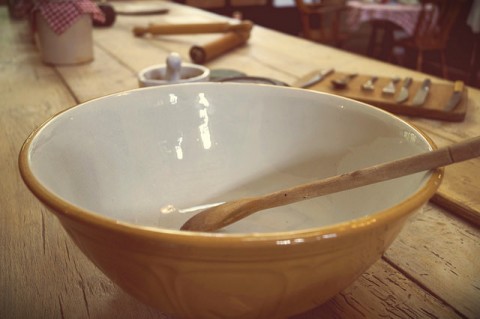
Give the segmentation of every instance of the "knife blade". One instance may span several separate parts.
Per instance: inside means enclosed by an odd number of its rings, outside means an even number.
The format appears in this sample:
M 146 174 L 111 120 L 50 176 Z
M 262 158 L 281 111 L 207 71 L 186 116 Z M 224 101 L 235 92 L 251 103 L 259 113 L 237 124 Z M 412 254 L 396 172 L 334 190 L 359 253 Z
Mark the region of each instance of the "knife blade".
M 451 96 L 444 108 L 444 110 L 448 112 L 454 110 L 462 98 L 462 96 L 464 88 L 464 82 L 462 81 L 456 81 L 454 85 L 454 88 Z
M 321 81 L 328 75 L 334 72 L 334 70 L 333 68 L 329 68 L 321 71 L 310 79 L 303 83 L 297 86 L 301 88 L 306 88 L 311 86 Z
M 396 99 L 396 103 L 401 103 L 407 100 L 409 95 L 409 93 L 408 89 L 412 82 L 412 78 L 410 77 L 408 77 L 404 79 L 403 84 L 399 93 Z
M 430 90 L 431 82 L 432 81 L 428 78 L 423 81 L 422 85 L 418 90 L 412 102 L 413 107 L 414 106 L 419 106 L 423 105 L 427 97 Z

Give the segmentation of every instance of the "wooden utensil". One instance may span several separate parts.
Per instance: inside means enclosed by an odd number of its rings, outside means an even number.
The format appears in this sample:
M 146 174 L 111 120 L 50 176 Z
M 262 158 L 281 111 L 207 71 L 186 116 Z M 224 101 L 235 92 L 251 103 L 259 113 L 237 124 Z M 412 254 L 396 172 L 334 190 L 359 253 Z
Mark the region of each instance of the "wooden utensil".
M 403 176 L 444 166 L 474 158 L 480 156 L 480 137 L 471 139 L 432 151 L 377 165 L 371 167 L 300 185 L 287 189 L 261 196 L 240 199 L 225 203 L 205 210 L 193 216 L 182 226 L 180 230 L 201 231 L 212 231 L 222 228 L 261 210 L 272 208 L 333 193 L 392 179 Z
M 397 77 L 393 77 L 390 82 L 389 82 L 387 86 L 385 86 L 382 90 L 382 94 L 393 95 L 395 94 L 396 90 L 395 86 L 397 82 L 401 81 L 400 80 L 400 77 L 396 76 Z
M 361 89 L 365 91 L 373 91 L 375 88 L 374 84 L 378 79 L 378 77 L 376 76 L 372 76 L 370 79 L 361 86 Z
M 342 89 L 346 88 L 349 82 L 359 74 L 355 73 L 354 74 L 350 74 L 340 79 L 333 79 L 331 82 L 334 88 L 337 89 Z
M 235 48 L 245 44 L 248 40 L 250 36 L 250 32 L 226 32 L 223 36 L 208 43 L 201 45 L 196 45 L 192 46 L 189 52 L 191 60 L 195 63 L 199 64 L 203 64 Z
M 190 34 L 217 33 L 222 33 L 221 37 L 203 45 L 193 45 L 189 52 L 191 58 L 194 63 L 201 64 L 205 63 L 220 55 L 246 43 L 249 39 L 251 30 L 253 27 L 253 23 L 247 19 L 238 23 L 220 22 L 189 24 L 151 24 L 147 27 L 141 27 L 137 26 L 133 28 L 134 35 L 139 37 L 149 33 L 153 35 L 167 35 Z
M 132 29 L 135 36 L 142 36 L 148 33 L 155 35 L 167 35 L 190 34 L 219 33 L 232 32 L 232 31 L 239 32 L 250 32 L 253 26 L 251 21 L 246 20 L 238 23 L 219 22 L 205 23 L 181 24 L 151 24 L 146 27 L 137 26 Z

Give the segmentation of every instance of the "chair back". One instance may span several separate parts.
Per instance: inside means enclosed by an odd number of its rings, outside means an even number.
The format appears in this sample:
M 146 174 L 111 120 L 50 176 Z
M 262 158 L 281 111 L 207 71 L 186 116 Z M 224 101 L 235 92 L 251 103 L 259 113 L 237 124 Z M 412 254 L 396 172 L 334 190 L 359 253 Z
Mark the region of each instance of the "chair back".
M 296 6 L 299 12 L 302 26 L 302 35 L 306 38 L 311 40 L 328 44 L 340 45 L 342 40 L 344 37 L 341 33 L 341 13 L 347 9 L 346 0 L 312 0 L 307 2 L 304 0 L 295 0 Z
M 457 19 L 463 5 L 463 0 L 421 0 L 422 9 L 415 30 L 415 41 L 419 47 L 432 48 L 442 48 L 446 47 L 451 31 Z
M 307 12 L 312 13 L 318 8 L 332 7 L 339 6 L 345 6 L 346 2 L 346 0 L 312 0 L 308 1 L 302 0 L 295 0 L 296 6 L 301 10 Z

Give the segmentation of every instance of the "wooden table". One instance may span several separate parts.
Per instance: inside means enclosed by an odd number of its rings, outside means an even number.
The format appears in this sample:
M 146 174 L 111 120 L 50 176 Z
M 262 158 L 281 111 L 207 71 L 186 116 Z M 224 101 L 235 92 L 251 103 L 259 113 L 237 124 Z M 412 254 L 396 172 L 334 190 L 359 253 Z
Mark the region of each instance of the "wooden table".
M 95 62 L 76 66 L 53 67 L 42 64 L 25 21 L 10 21 L 5 7 L 0 7 L 0 171 L 2 179 L 0 188 L 0 318 L 169 318 L 160 311 L 147 307 L 120 290 L 93 265 L 75 246 L 52 214 L 48 212 L 24 186 L 17 169 L 17 157 L 23 141 L 34 128 L 57 112 L 96 97 L 137 87 L 136 73 L 144 67 L 163 62 L 169 52 L 177 51 L 188 61 L 188 50 L 192 45 L 212 40 L 216 35 L 193 35 L 135 38 L 130 31 L 134 25 L 146 25 L 149 21 L 170 23 L 219 21 L 224 18 L 196 9 L 165 2 L 171 13 L 161 16 L 118 16 L 113 28 L 94 29 Z M 316 309 L 294 318 L 373 318 L 377 317 L 414 318 L 434 317 L 443 318 L 480 318 L 480 231 L 478 227 L 457 216 L 461 215 L 479 223 L 480 209 L 480 158 L 446 168 L 444 181 L 437 194 L 421 213 L 413 216 L 398 238 L 386 252 L 383 257 L 347 289 Z M 376 73 L 380 76 L 400 75 L 423 79 L 424 74 L 365 58 L 256 26 L 247 45 L 208 63 L 210 69 L 225 68 L 241 70 L 251 75 L 264 76 L 291 83 L 313 70 L 333 67 L 342 72 Z M 423 130 L 440 146 L 480 134 L 480 90 L 469 88 L 469 111 L 464 122 L 455 123 L 406 118 Z

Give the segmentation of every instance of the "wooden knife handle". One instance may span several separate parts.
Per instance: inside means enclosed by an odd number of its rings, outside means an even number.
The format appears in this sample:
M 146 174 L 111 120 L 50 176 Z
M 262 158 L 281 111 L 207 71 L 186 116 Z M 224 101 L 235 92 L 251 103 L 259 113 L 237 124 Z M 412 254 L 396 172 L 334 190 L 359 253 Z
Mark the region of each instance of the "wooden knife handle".
M 462 81 L 455 81 L 454 86 L 454 90 L 452 91 L 457 92 L 463 92 L 464 88 L 464 82 Z

